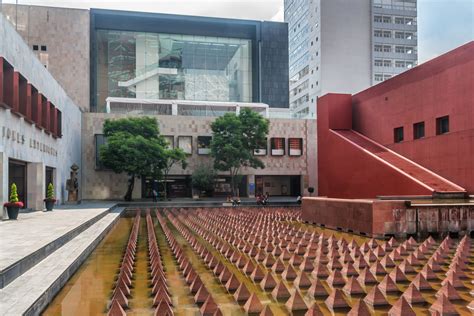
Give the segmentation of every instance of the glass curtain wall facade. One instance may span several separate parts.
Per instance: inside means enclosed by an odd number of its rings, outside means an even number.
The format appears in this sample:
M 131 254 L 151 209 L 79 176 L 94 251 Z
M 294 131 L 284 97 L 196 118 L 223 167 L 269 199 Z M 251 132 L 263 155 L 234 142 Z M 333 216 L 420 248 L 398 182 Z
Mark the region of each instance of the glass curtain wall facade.
M 108 30 L 97 30 L 97 112 L 105 112 L 106 97 L 120 97 L 146 99 L 153 99 L 238 102 L 252 102 L 252 45 L 251 40 L 247 39 L 156 33 L 135 32 Z

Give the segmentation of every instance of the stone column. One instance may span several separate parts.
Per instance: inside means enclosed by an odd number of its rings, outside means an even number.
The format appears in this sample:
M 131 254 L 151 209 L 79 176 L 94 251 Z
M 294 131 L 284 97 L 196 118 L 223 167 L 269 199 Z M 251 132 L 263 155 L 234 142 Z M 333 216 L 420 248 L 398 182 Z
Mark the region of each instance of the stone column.
M 7 202 L 8 200 L 8 157 L 6 157 L 5 153 L 1 152 L 0 153 L 0 203 L 2 203 L 2 210 L 0 213 L 0 219 L 6 218 L 6 211 L 3 207 L 3 203 Z
M 255 175 L 249 175 L 248 174 L 247 179 L 248 197 L 250 198 L 254 198 L 255 196 L 255 189 L 256 191 L 255 182 Z
M 35 210 L 44 210 L 44 204 L 43 200 L 45 197 L 45 165 L 41 162 L 37 163 L 27 163 L 27 204 L 28 208 Z

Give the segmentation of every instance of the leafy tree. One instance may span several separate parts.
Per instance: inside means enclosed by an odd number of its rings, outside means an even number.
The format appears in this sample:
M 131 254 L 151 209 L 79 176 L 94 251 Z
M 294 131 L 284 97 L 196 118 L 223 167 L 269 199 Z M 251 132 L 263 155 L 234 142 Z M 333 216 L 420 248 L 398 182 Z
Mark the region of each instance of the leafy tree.
M 264 164 L 258 157 L 254 156 L 254 150 L 265 147 L 266 137 L 268 133 L 269 125 L 269 121 L 259 114 L 247 108 L 241 110 L 239 115 L 232 113 L 228 113 L 217 119 L 210 125 L 213 132 L 213 138 L 211 142 L 211 154 L 214 159 L 214 165 L 215 169 L 223 171 L 229 171 L 231 178 L 232 192 L 236 196 L 236 177 L 239 173 L 242 167 L 260 168 L 264 169 Z
M 216 171 L 211 166 L 205 165 L 199 165 L 194 171 L 192 175 L 192 187 L 201 192 L 201 191 L 212 192 L 214 189 L 215 179 L 217 175 Z
M 113 120 L 107 119 L 104 123 L 103 132 L 108 141 L 100 149 L 100 158 L 106 168 L 108 168 L 117 173 L 127 173 L 129 177 L 127 190 L 124 199 L 127 201 L 131 201 L 134 184 L 136 177 L 150 176 L 154 178 L 159 178 L 166 165 L 166 140 L 160 135 L 158 125 L 156 119 L 149 117 L 136 117 Z
M 181 164 L 181 169 L 186 169 L 187 167 L 187 163 L 186 161 L 187 157 L 185 152 L 180 148 L 168 149 L 169 148 L 165 149 L 165 166 L 163 171 L 164 175 L 164 198 L 166 201 L 167 197 L 167 181 L 168 175 L 171 169 L 174 165 L 178 163 Z

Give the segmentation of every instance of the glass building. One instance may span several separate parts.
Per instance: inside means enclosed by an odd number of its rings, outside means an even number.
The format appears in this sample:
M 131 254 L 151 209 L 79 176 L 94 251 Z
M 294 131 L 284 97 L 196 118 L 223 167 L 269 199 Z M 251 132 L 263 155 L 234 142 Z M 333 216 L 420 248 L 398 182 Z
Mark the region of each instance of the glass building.
M 91 111 L 105 112 L 107 97 L 146 99 L 177 100 L 221 102 L 255 102 L 267 104 L 271 107 L 288 108 L 288 29 L 286 23 L 201 17 L 150 13 L 91 9 L 91 64 Z
M 109 30 L 99 30 L 97 34 L 98 55 L 97 62 L 98 110 L 100 113 L 107 97 L 121 97 L 145 99 L 171 99 L 209 101 L 221 101 L 252 102 L 252 42 L 248 39 L 175 34 L 121 31 Z

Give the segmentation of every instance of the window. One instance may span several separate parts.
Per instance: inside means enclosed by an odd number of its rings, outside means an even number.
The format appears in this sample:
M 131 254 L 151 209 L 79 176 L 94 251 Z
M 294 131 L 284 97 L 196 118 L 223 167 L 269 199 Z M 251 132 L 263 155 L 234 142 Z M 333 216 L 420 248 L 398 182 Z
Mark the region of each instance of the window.
M 261 144 L 261 147 L 263 148 L 255 149 L 254 151 L 254 155 L 257 156 L 266 156 L 267 154 L 267 140 L 266 138 L 264 144 Z
M 392 20 L 390 16 L 384 16 L 383 19 L 383 23 L 392 23 Z
M 206 155 L 210 154 L 211 148 L 210 149 L 212 138 L 211 136 L 198 136 L 197 139 L 198 144 L 197 148 L 198 147 L 197 151 L 198 155 Z
M 392 64 L 391 60 L 384 60 L 383 62 L 383 66 L 386 67 L 391 67 L 392 65 Z
M 406 68 L 410 68 L 409 69 L 413 67 L 414 66 L 413 62 L 407 61 L 405 64 Z
M 94 135 L 95 139 L 95 168 L 101 170 L 102 170 L 106 169 L 104 165 L 100 159 L 100 147 L 106 144 L 106 137 L 102 134 L 96 134 Z
M 178 148 L 180 148 L 187 154 L 191 155 L 192 153 L 192 137 L 190 136 L 178 136 Z
M 391 38 L 392 36 L 392 32 L 390 31 L 384 31 L 383 33 L 383 37 L 386 38 Z
M 173 149 L 174 147 L 174 136 L 163 136 L 163 137 L 167 143 L 167 145 L 169 149 Z
M 402 142 L 404 139 L 404 132 L 403 127 L 398 127 L 394 129 L 394 142 L 397 143 Z
M 406 32 L 405 35 L 405 39 L 409 39 L 409 40 L 413 39 L 413 33 L 410 33 Z
M 374 45 L 374 51 L 377 52 L 382 52 L 383 50 L 383 46 L 381 45 Z
M 404 68 L 405 66 L 405 62 L 403 61 L 395 61 L 395 67 L 400 68 Z
M 383 75 L 381 74 L 375 74 L 375 75 L 374 77 L 376 82 L 380 82 L 383 81 Z
M 47 46 L 45 45 L 41 45 L 41 51 L 47 51 Z
M 404 32 L 395 32 L 395 38 L 399 39 L 403 39 L 405 38 L 404 36 Z
M 396 46 L 395 48 L 395 52 L 398 53 L 405 53 L 405 47 L 403 46 Z
M 379 66 L 379 67 L 383 66 L 383 61 L 381 60 L 374 60 L 374 66 Z
M 382 16 L 374 16 L 374 22 L 381 23 L 383 20 Z
M 374 36 L 377 37 L 381 37 L 383 36 L 383 32 L 380 30 L 375 30 L 374 32 Z
M 418 122 L 413 125 L 414 139 L 419 139 L 424 137 L 425 135 L 425 126 L 424 122 Z
M 391 78 L 393 76 L 389 74 L 384 74 L 383 78 L 385 79 L 383 80 L 387 80 Z
M 413 18 L 405 18 L 405 24 L 408 25 L 414 25 L 414 21 Z
M 389 45 L 384 45 L 383 47 L 383 51 L 386 52 L 390 52 L 392 51 L 392 47 Z
M 33 51 L 38 51 L 39 50 L 39 46 L 37 45 L 33 45 Z
M 303 151 L 303 139 L 301 138 L 289 138 L 288 140 L 289 156 L 301 156 Z
M 405 47 L 405 53 L 408 54 L 413 54 L 414 52 L 414 48 L 412 47 Z
M 395 17 L 395 24 L 404 24 L 404 18 L 402 17 Z
M 440 117 L 436 119 L 436 133 L 437 135 L 441 135 L 449 132 L 449 116 L 443 116 L 445 117 Z
M 271 138 L 271 155 L 274 156 L 281 156 L 285 155 L 285 139 L 283 138 Z

